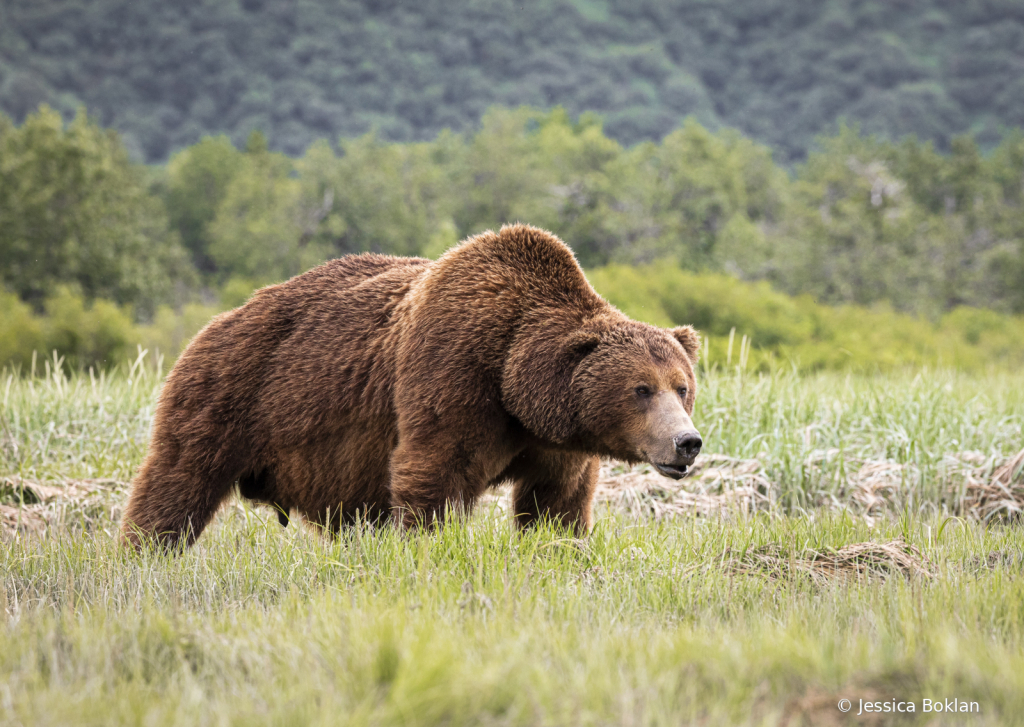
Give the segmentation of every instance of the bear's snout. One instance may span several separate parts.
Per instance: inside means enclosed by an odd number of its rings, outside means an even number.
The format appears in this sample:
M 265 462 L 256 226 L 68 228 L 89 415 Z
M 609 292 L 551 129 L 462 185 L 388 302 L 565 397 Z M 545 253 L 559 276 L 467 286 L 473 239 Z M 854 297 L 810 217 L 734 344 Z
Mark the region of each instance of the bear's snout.
M 647 461 L 655 467 L 660 474 L 675 479 L 683 477 L 702 448 L 703 441 L 675 391 L 663 391 L 652 397 L 647 414 L 648 427 L 639 448 Z
M 670 463 L 661 463 L 653 462 L 656 469 L 664 476 L 674 479 L 679 479 L 686 475 L 687 470 L 693 463 L 703 444 L 700 434 L 695 430 L 688 430 L 674 436 L 672 439 L 675 449 L 674 461 Z
M 692 461 L 700 451 L 702 446 L 702 439 L 698 431 L 694 430 L 680 433 L 673 438 L 677 454 L 682 457 L 690 459 L 692 465 Z

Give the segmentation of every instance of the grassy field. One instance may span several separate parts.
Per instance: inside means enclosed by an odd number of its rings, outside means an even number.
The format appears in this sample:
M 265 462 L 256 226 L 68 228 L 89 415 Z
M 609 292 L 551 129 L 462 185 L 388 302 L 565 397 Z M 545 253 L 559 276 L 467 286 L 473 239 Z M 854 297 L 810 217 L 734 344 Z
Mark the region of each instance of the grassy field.
M 0 497 L 8 512 L 26 513 L 24 481 L 70 493 L 45 505 L 45 529 L 6 528 L 0 541 L 0 724 L 747 724 L 1024 723 L 1024 535 L 997 507 L 983 523 L 965 506 L 964 461 L 979 478 L 1009 460 L 1024 443 L 1024 374 L 965 375 L 944 371 L 876 376 L 703 373 L 695 419 L 709 451 L 756 462 L 771 485 L 763 508 L 715 516 L 631 517 L 612 503 L 602 504 L 594 534 L 581 542 L 549 528 L 518 535 L 494 503 L 436 533 L 410 534 L 356 528 L 331 542 L 302 527 L 281 528 L 272 513 L 231 504 L 194 549 L 177 558 L 121 552 L 113 540 L 126 483 L 143 453 L 159 375 L 142 365 L 115 375 L 2 378 L 0 474 L 7 483 Z M 914 704 L 911 716 L 863 712 L 859 701 Z M 927 701 L 977 703 L 972 714 L 925 711 Z M 890 475 L 875 501 L 862 498 L 868 471 Z M 1017 472 L 1005 493 L 1009 503 L 1024 486 Z

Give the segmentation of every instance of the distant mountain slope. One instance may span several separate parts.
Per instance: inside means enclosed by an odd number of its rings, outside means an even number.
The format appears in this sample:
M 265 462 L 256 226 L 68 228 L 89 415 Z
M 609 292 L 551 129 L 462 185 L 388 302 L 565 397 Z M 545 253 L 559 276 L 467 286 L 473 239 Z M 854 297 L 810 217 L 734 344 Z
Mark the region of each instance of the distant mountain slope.
M 359 135 L 373 128 L 390 140 L 430 138 L 444 128 L 471 129 L 489 105 L 565 106 L 572 114 L 590 110 L 603 115 L 607 132 L 625 144 L 660 138 L 690 113 L 709 126 L 728 125 L 774 147 L 781 162 L 801 159 L 814 138 L 842 116 L 890 138 L 912 133 L 945 147 L 952 135 L 973 130 L 984 144 L 997 138 L 1004 126 L 1024 126 L 1024 3 L 1019 0 L 663 0 L 540 0 L 528 3 L 505 0 L 419 0 L 412 4 L 386 0 L 4 0 L 0 5 L 0 109 L 18 121 L 44 101 L 68 114 L 83 103 L 106 125 L 119 129 L 135 154 L 154 162 L 210 133 L 227 132 L 239 144 L 253 128 L 264 130 L 274 148 L 298 155 L 316 138 Z

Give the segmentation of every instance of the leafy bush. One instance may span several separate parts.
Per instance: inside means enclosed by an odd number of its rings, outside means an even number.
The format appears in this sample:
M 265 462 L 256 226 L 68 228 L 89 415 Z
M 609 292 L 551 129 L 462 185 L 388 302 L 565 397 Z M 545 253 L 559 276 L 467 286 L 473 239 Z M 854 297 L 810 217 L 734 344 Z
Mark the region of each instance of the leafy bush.
M 90 366 L 108 367 L 119 364 L 129 357 L 138 340 L 138 332 L 133 324 L 130 311 L 120 308 L 110 301 L 98 300 L 89 303 L 66 287 L 59 287 L 55 294 L 47 298 L 44 306 L 46 315 L 41 321 L 46 351 L 56 351 L 65 358 L 71 368 L 84 368 Z
M 23 368 L 29 367 L 34 351 L 45 350 L 44 338 L 40 321 L 33 313 L 30 307 L 19 299 L 17 295 L 0 289 L 0 365 L 5 366 L 11 365 Z
M 193 336 L 207 324 L 213 316 L 221 311 L 222 307 L 193 303 L 184 306 L 179 310 L 175 310 L 168 306 L 163 306 L 157 310 L 152 322 L 138 327 L 135 342 L 144 350 L 149 352 L 151 361 L 163 360 L 165 366 L 170 364 L 182 352 Z
M 0 289 L 0 367 L 12 367 L 28 373 L 35 357 L 36 362 L 56 358 L 69 370 L 90 368 L 109 369 L 121 366 L 137 357 L 139 347 L 149 352 L 153 363 L 161 356 L 169 364 L 181 352 L 190 340 L 221 308 L 194 303 L 186 305 L 177 311 L 168 306 L 161 306 L 147 325 L 134 324 L 131 310 L 105 300 L 90 301 L 66 286 L 59 288 L 45 300 L 42 313 L 36 314 L 14 294 Z
M 588 271 L 588 277 L 600 294 L 629 316 L 661 326 L 694 324 L 706 338 L 702 363 L 706 367 L 742 366 L 749 371 L 766 371 L 782 366 L 803 370 L 882 370 L 913 366 L 937 366 L 971 370 L 1024 366 L 1024 317 L 1000 314 L 989 310 L 960 307 L 934 322 L 896 312 L 884 304 L 871 307 L 819 305 L 808 296 L 788 297 L 763 282 L 748 283 L 720 274 L 695 274 L 668 263 L 638 267 L 614 265 Z M 104 300 L 91 303 L 64 287 L 45 301 L 45 314 L 36 315 L 12 294 L 0 291 L 0 365 L 29 366 L 34 352 L 47 359 L 55 350 L 70 368 L 118 366 L 136 357 L 138 347 L 149 352 L 152 363 L 161 358 L 169 366 L 196 333 L 219 311 L 244 304 L 255 284 L 237 277 L 228 283 L 220 305 L 193 303 L 176 310 L 162 305 L 147 325 L 132 324 L 131 311 Z
M 44 314 L 36 314 L 14 295 L 6 291 L 0 291 L 0 365 L 20 367 L 23 371 L 30 367 L 34 356 L 48 358 L 54 350 L 71 369 L 95 366 L 106 368 L 121 364 L 131 353 L 139 340 L 139 333 L 132 320 L 130 311 L 104 299 L 90 302 L 66 286 L 60 286 L 44 303 Z

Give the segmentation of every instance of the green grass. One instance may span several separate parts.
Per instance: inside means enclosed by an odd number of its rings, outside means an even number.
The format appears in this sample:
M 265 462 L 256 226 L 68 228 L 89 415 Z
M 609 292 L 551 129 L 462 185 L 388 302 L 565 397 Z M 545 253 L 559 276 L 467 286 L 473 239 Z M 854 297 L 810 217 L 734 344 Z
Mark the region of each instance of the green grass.
M 854 700 L 850 723 L 872 723 L 854 715 L 858 698 L 913 700 L 919 721 L 971 725 L 1024 722 L 1024 537 L 1018 526 L 949 520 L 932 478 L 944 453 L 972 449 L 1003 456 L 1019 450 L 1024 436 L 1024 375 L 968 376 L 947 372 L 862 377 L 836 375 L 743 377 L 714 372 L 704 375 L 696 418 L 711 451 L 762 459 L 781 491 L 775 509 L 755 516 L 634 521 L 602 510 L 594 533 L 583 543 L 548 528 L 520 535 L 491 510 L 425 535 L 356 528 L 332 542 L 302 527 L 280 528 L 271 512 L 230 505 L 195 547 L 179 557 L 122 552 L 113 539 L 122 491 L 89 517 L 68 508 L 44 536 L 0 539 L 0 724 L 725 724 L 842 723 L 838 699 Z M 128 374 L 3 380 L 1 472 L 54 483 L 66 477 L 127 479 L 142 456 L 159 377 L 141 365 Z M 728 568 L 729 560 L 769 544 L 793 558 L 867 540 L 882 542 L 901 537 L 919 548 L 936 577 L 846 578 L 822 585 L 796 574 L 782 580 Z M 843 498 L 841 465 L 860 457 L 919 463 L 920 481 L 907 484 L 904 515 L 868 522 L 855 512 L 799 505 Z M 980 716 L 921 714 L 922 699 L 954 698 L 979 702 Z M 836 447 L 825 473 L 808 474 L 808 456 Z

